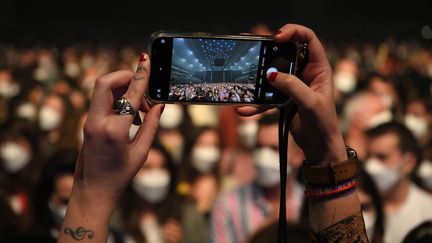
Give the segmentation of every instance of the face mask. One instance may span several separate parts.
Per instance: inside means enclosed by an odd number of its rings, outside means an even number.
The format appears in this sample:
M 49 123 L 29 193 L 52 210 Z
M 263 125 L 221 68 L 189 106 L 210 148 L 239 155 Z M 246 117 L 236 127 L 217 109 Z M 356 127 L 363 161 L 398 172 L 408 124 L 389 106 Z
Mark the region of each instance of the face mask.
M 62 224 L 66 214 L 67 208 L 67 202 L 62 202 L 60 206 L 53 206 L 55 205 L 51 202 L 48 202 L 48 205 L 55 222 L 56 222 L 57 225 L 61 225 Z
M 168 104 L 170 105 L 165 105 L 165 107 L 164 112 L 163 112 L 159 121 L 159 125 L 163 128 L 169 129 L 177 127 L 180 125 L 183 119 L 183 110 L 181 106 L 173 104 Z
M 421 179 L 425 187 L 426 187 L 431 190 L 432 190 L 432 161 L 428 160 L 423 160 L 420 165 L 417 173 L 418 175 Z
M 335 87 L 340 91 L 344 93 L 349 93 L 355 89 L 357 82 L 355 75 L 349 72 L 345 72 L 347 71 L 343 72 L 339 72 L 335 73 L 334 78 Z
M 251 102 L 250 98 L 244 98 L 244 101 L 247 102 Z
M 406 126 L 407 126 L 414 135 L 416 138 L 420 138 L 426 134 L 428 130 L 428 124 L 426 120 L 424 119 L 411 114 L 407 114 L 405 117 L 404 121 Z
M 238 101 L 237 98 L 232 98 L 232 102 L 237 102 Z
M 368 238 L 371 240 L 374 232 L 374 228 L 376 220 L 376 216 L 375 213 L 369 213 L 363 212 L 363 217 L 365 224 L 365 226 Z
M 62 119 L 60 113 L 58 112 L 54 109 L 48 106 L 45 106 L 41 108 L 39 115 L 39 125 L 42 131 L 50 131 L 59 127 Z
M 31 158 L 31 156 L 29 152 L 25 149 L 24 149 L 19 145 L 15 143 L 11 142 L 6 142 L 1 146 L 0 151 L 0 155 L 3 161 L 3 166 L 5 170 L 9 173 L 15 173 L 20 171 L 30 162 Z
M 11 83 L 10 81 L 6 80 L 1 80 L 0 83 L 0 96 L 4 97 L 4 98 L 8 99 L 15 96 L 19 93 L 20 89 L 19 85 L 15 83 Z
M 238 130 L 239 138 L 242 144 L 248 148 L 253 148 L 256 144 L 256 138 L 258 130 L 258 126 L 257 122 L 246 122 L 240 125 L 239 124 Z
M 199 172 L 204 173 L 211 171 L 216 165 L 220 158 L 220 151 L 218 147 L 214 146 L 201 146 L 194 148 L 192 151 L 192 155 L 191 160 L 192 164 Z
M 64 72 L 68 77 L 76 79 L 74 78 L 77 78 L 79 76 L 81 71 L 78 63 L 73 62 L 69 62 L 65 65 L 64 70 Z
M 365 170 L 370 174 L 378 189 L 381 193 L 386 192 L 393 188 L 400 179 L 400 175 L 399 172 L 400 166 L 387 166 L 385 165 L 377 159 L 371 158 L 366 161 Z
M 377 113 L 370 118 L 367 124 L 367 128 L 371 129 L 387 122 L 389 122 L 391 121 L 393 117 L 391 112 L 389 110 L 385 110 L 378 113 Z
M 253 159 L 257 172 L 257 183 L 264 187 L 273 187 L 279 184 L 280 180 L 279 165 L 279 153 L 268 147 L 264 147 L 256 150 L 253 155 Z M 291 170 L 288 164 L 287 166 L 287 173 L 290 173 Z
M 17 109 L 17 116 L 20 118 L 26 119 L 32 121 L 34 121 L 36 117 L 37 113 L 37 111 L 35 105 L 29 102 L 28 102 L 21 104 Z
M 137 175 L 134 179 L 132 184 L 132 188 L 134 189 L 137 194 L 145 200 L 151 203 L 156 203 L 160 202 L 165 199 L 168 194 L 169 190 L 169 184 L 171 179 L 169 174 L 167 171 L 160 169 L 152 169 L 142 174 Z

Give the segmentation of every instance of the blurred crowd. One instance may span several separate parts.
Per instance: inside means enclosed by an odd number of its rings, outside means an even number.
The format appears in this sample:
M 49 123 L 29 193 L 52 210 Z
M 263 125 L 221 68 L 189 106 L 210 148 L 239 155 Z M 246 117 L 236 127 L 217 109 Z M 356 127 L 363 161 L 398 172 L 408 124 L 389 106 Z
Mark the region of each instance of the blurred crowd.
M 109 242 L 146 242 L 150 243 L 173 242 L 276 242 L 279 188 L 277 123 L 278 115 L 276 108 L 252 117 L 239 117 L 231 106 L 193 106 L 167 105 L 160 121 L 160 128 L 145 164 L 125 191 L 113 215 L 109 235 Z M 23 239 L 39 240 L 43 242 L 55 242 L 65 213 L 72 188 L 75 164 L 84 135 L 82 129 L 86 116 L 94 82 L 97 78 L 109 72 L 122 69 L 135 70 L 140 53 L 145 47 L 72 44 L 68 46 L 38 45 L 26 47 L 0 43 L 0 242 L 18 242 Z M 389 40 L 378 43 L 333 43 L 327 40 L 325 48 L 334 71 L 335 95 L 340 124 L 347 144 L 356 149 L 364 169 L 359 178 L 359 192 L 368 235 L 372 242 L 413 242 L 419 237 L 424 237 L 422 230 L 432 228 L 432 210 L 425 210 L 432 205 L 432 47 L 413 40 Z M 304 200 L 301 167 L 304 156 L 290 136 L 289 141 L 287 195 L 287 231 L 292 242 L 308 242 L 307 207 Z M 252 99 L 248 88 L 233 86 L 235 97 L 230 101 Z M 202 97 L 220 99 L 220 93 L 210 89 Z M 130 130 L 130 140 L 134 137 L 138 127 L 133 124 Z M 225 100 L 230 96 L 227 88 Z
M 228 82 L 226 83 L 215 83 L 193 84 L 176 84 L 170 85 L 170 89 L 168 99 L 178 101 L 206 102 L 214 102 L 218 101 L 227 102 L 254 102 L 255 83 L 237 83 L 233 84 Z

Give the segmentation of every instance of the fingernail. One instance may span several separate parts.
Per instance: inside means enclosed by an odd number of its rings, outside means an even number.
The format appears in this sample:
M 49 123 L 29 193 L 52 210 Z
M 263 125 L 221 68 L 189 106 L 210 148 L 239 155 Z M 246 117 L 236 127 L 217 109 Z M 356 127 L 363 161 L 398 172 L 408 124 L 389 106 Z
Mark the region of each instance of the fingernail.
M 283 32 L 279 29 L 275 34 L 276 35 L 278 35 L 282 33 Z
M 268 75 L 267 79 L 272 82 L 275 81 L 276 78 L 278 74 L 277 72 L 272 72 Z
M 139 62 L 145 62 L 147 60 L 147 56 L 146 53 L 141 53 Z

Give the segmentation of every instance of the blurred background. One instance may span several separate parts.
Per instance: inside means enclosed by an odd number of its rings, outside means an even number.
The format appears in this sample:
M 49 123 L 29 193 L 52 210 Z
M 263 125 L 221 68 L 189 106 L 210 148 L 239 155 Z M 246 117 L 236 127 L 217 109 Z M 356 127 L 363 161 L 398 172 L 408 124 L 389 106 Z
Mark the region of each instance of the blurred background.
M 212 32 L 222 34 L 249 32 L 270 34 L 286 23 L 298 23 L 312 28 L 323 42 L 333 73 L 336 106 L 346 144 L 355 148 L 364 164 L 375 165 L 361 174 L 359 190 L 368 235 L 372 242 L 400 242 L 411 230 L 410 239 L 418 239 L 414 227 L 427 220 L 418 230 L 431 229 L 432 181 L 432 2 L 419 0 L 403 1 L 327 1 L 321 0 L 263 1 L 129 1 L 49 1 L 0 0 L 0 242 L 55 242 L 63 220 L 72 188 L 75 163 L 83 140 L 83 128 L 95 79 L 114 70 L 136 70 L 140 52 L 146 51 L 150 34 L 156 30 Z M 278 195 L 270 192 L 278 189 L 278 169 L 277 110 L 247 118 L 238 116 L 231 106 L 193 106 L 167 105 L 161 118 L 159 131 L 146 163 L 122 196 L 111 222 L 108 242 L 185 242 L 189 243 L 216 242 L 275 242 Z M 304 155 L 290 137 L 289 169 L 287 199 L 287 218 L 290 235 L 294 242 L 307 242 L 308 232 L 301 167 Z M 372 158 L 369 144 L 382 134 L 370 136 L 369 130 L 395 129 L 405 135 L 396 141 L 408 141 L 410 150 L 377 151 L 394 159 L 386 162 Z M 242 230 L 234 232 L 227 221 L 245 219 Z M 405 173 L 384 174 L 407 163 Z M 396 147 L 376 141 L 374 148 Z M 404 207 L 408 195 L 418 195 L 409 202 L 417 202 Z M 133 125 L 130 130 L 130 139 L 134 137 L 138 127 Z M 238 205 L 246 205 L 249 211 L 238 210 Z M 396 214 L 402 207 L 408 215 Z M 402 204 L 395 210 L 393 199 Z M 382 183 L 392 185 L 382 191 Z M 396 179 L 389 182 L 381 181 L 391 177 Z

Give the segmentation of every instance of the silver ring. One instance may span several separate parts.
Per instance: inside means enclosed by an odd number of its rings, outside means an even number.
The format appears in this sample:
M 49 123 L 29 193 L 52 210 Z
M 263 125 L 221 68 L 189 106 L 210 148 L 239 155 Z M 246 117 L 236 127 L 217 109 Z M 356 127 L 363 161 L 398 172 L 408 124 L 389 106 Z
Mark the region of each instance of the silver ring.
M 121 115 L 130 115 L 135 116 L 137 112 L 134 109 L 126 97 L 121 97 L 117 99 L 113 102 L 112 108 L 114 112 L 115 113 Z

